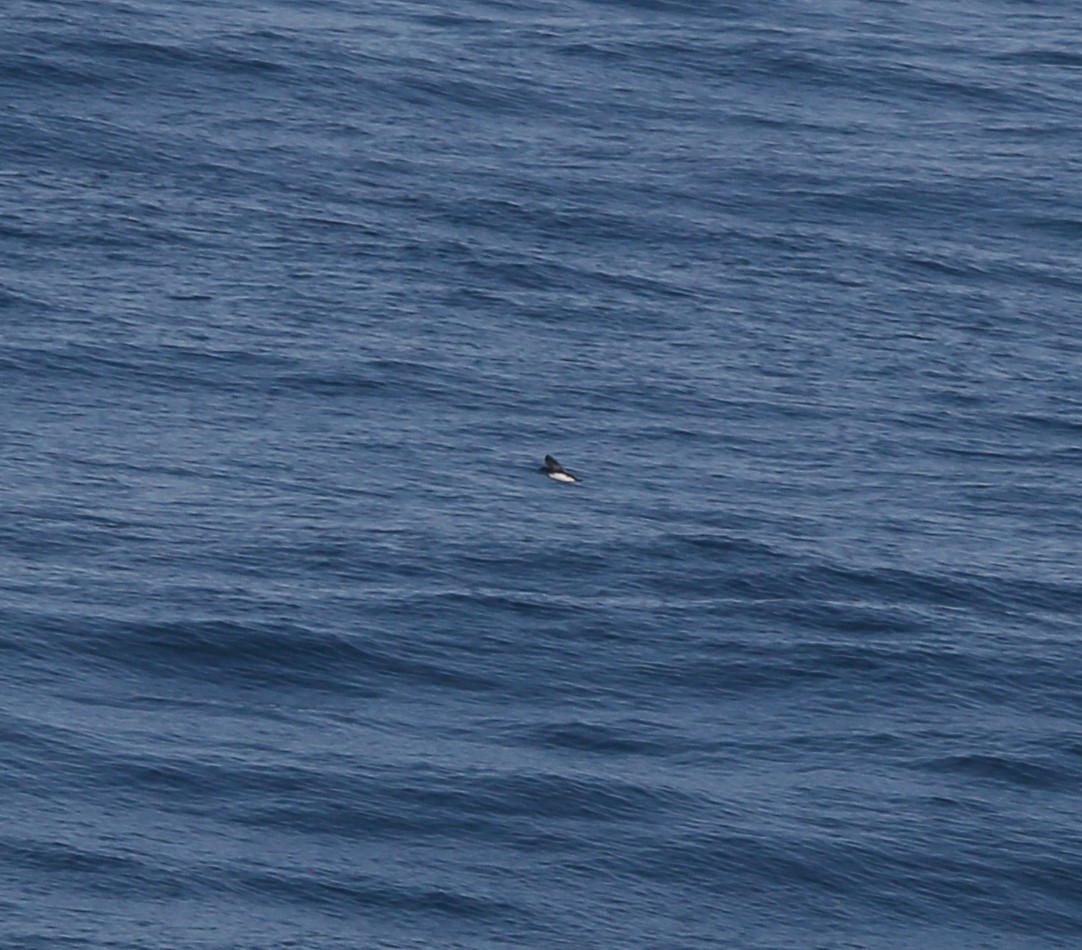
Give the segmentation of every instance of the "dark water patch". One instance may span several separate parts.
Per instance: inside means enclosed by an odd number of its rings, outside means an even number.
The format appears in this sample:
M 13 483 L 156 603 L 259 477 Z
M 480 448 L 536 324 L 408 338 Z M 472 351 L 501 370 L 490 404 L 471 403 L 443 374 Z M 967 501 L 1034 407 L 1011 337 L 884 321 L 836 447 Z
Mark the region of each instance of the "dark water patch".
M 561 104 L 541 95 L 536 87 L 525 76 L 505 73 L 501 84 L 493 84 L 491 76 L 480 75 L 475 78 L 460 76 L 449 80 L 433 81 L 416 76 L 401 78 L 393 87 L 397 97 L 410 107 L 421 107 L 442 111 L 449 109 L 453 111 L 479 112 L 488 115 L 508 114 L 515 117 L 528 110 L 540 110 L 551 111 L 555 108 L 560 108 Z
M 1062 213 L 1062 209 L 1056 209 L 1055 211 L 1021 220 L 1020 224 L 1024 227 L 1037 229 L 1070 241 L 1076 241 L 1082 237 L 1082 218 L 1074 217 Z
M 46 87 L 52 86 L 65 87 L 92 87 L 103 82 L 102 74 L 92 64 L 70 59 L 65 60 L 55 56 L 46 56 L 30 51 L 5 55 L 0 61 L 0 81 L 5 84 Z
M 1020 427 L 1024 429 L 1030 429 L 1043 430 L 1070 437 L 1076 444 L 1071 446 L 1069 450 L 1074 452 L 1077 448 L 1077 441 L 1082 440 L 1082 417 L 1071 418 L 1059 413 L 1050 412 L 1041 414 L 1031 413 L 1020 413 L 1009 417 L 1004 421 L 1010 427 Z
M 234 82 L 249 78 L 253 80 L 289 72 L 289 67 L 278 59 L 270 59 L 256 54 L 235 41 L 223 40 L 213 43 L 151 41 L 119 36 L 73 37 L 59 47 L 81 71 L 81 82 L 95 82 L 101 85 L 127 85 L 133 82 L 154 90 L 175 92 L 177 80 L 189 82 L 194 88 L 203 85 L 211 75 L 218 74 Z M 171 76 L 172 82 L 163 86 L 163 73 Z
M 1028 49 L 1014 51 L 1007 53 L 998 53 L 992 57 L 996 61 L 1010 64 L 1061 67 L 1071 70 L 1077 70 L 1082 69 L 1082 56 L 1077 51 L 1066 49 L 1032 47 Z
M 28 293 L 22 289 L 0 285 L 0 310 L 9 312 L 9 318 L 14 321 L 32 315 L 39 317 L 50 310 L 48 303 L 43 297 Z M 0 237 L 10 236 L 20 238 L 28 236 L 23 232 L 14 231 L 6 232 L 4 223 L 0 220 Z M 11 343 L 5 345 L 5 349 L 16 349 Z
M 257 866 L 235 871 L 227 876 L 228 886 L 246 893 L 261 902 L 278 903 L 284 901 L 295 905 L 355 913 L 359 910 L 455 918 L 472 922 L 521 920 L 526 909 L 495 897 L 471 894 L 462 889 L 428 888 L 335 870 L 316 870 L 287 872 L 277 868 L 262 869 Z
M 844 600 L 854 598 L 875 604 L 921 606 L 973 611 L 980 615 L 1010 616 L 1018 609 L 1033 607 L 1034 595 L 1039 592 L 1051 602 L 1066 597 L 1072 601 L 1079 592 L 1065 586 L 1005 578 L 976 572 L 928 572 L 891 568 L 870 571 L 833 565 L 818 565 L 798 574 L 799 579 L 806 583 L 808 592 L 820 599 L 834 595 Z
M 238 349 L 213 351 L 209 349 L 174 345 L 150 348 L 127 345 L 98 346 L 87 344 L 74 344 L 65 347 L 34 348 L 22 347 L 5 355 L 8 366 L 29 378 L 66 379 L 71 384 L 88 381 L 120 385 L 146 391 L 188 391 L 233 390 L 246 387 L 266 388 L 267 370 L 294 366 L 296 362 L 288 357 Z
M 830 640 L 806 641 L 776 632 L 789 629 L 790 619 L 769 615 L 752 642 L 732 640 L 724 630 L 693 629 L 678 638 L 668 637 L 665 651 L 625 650 L 618 688 L 632 695 L 662 691 L 671 698 L 709 700 L 728 703 L 756 698 L 765 703 L 813 703 L 820 709 L 843 708 L 857 713 L 907 708 L 911 715 L 947 715 L 951 710 L 963 712 L 993 701 L 1009 708 L 1062 715 L 1070 712 L 1071 679 L 1037 679 L 1012 677 L 1009 661 L 980 660 L 951 648 L 903 640 L 892 647 L 840 633 Z M 1041 694 L 1040 681 L 1051 695 Z
M 1078 777 L 1076 769 L 1073 774 L 1047 762 L 1042 763 L 1015 756 L 974 753 L 962 755 L 955 755 L 923 763 L 921 769 L 955 775 L 980 783 L 1007 785 L 1019 788 L 1047 791 L 1067 791 L 1074 787 Z
M 667 733 L 660 733 L 648 723 L 641 720 L 618 724 L 592 722 L 580 720 L 545 723 L 530 729 L 525 737 L 526 741 L 544 748 L 591 753 L 603 756 L 624 756 L 628 755 L 659 756 L 674 753 L 674 740 L 679 746 L 679 739 Z
M 825 836 L 773 834 L 752 835 L 735 832 L 676 834 L 670 847 L 649 847 L 636 867 L 620 869 L 660 883 L 677 881 L 683 885 L 756 902 L 782 884 L 787 899 L 817 906 L 826 919 L 847 917 L 846 907 L 859 905 L 866 913 L 895 920 L 933 918 L 946 912 L 972 926 L 994 924 L 1018 935 L 1029 933 L 1027 916 L 1002 903 L 1007 891 L 998 879 L 992 850 L 970 841 L 951 853 L 943 853 L 933 867 L 922 858 L 923 836 L 876 836 L 856 831 L 857 843 L 843 843 Z M 1050 903 L 1031 878 L 1025 883 L 1048 920 L 1051 933 L 1071 932 L 1070 909 Z
M 642 574 L 664 592 L 716 596 L 727 611 L 742 601 L 751 607 L 769 601 L 783 614 L 788 604 L 804 612 L 804 623 L 814 627 L 903 632 L 912 628 L 911 611 L 923 606 L 1008 615 L 1036 604 L 1067 606 L 1078 592 L 1072 585 L 1016 580 L 970 572 L 931 572 L 892 567 L 867 568 L 794 555 L 738 536 L 702 534 L 670 537 L 646 549 L 654 564 Z M 787 619 L 802 623 L 800 616 L 788 615 Z
M 122 844 L 92 850 L 61 841 L 30 840 L 26 841 L 12 840 L 0 841 L 0 852 L 6 865 L 34 875 L 46 875 L 50 880 L 66 882 L 66 886 L 75 890 L 107 896 L 117 896 L 135 893 L 158 900 L 176 899 L 186 894 L 189 887 L 175 868 L 163 867 L 157 856 L 140 852 Z
M 519 773 L 478 778 L 467 785 L 474 804 L 483 813 L 534 820 L 623 822 L 636 820 L 672 808 L 681 798 L 670 790 L 597 776 L 556 773 Z
M 552 774 L 469 774 L 428 773 L 408 785 L 388 775 L 379 780 L 361 775 L 328 782 L 325 776 L 312 775 L 312 781 L 291 791 L 283 789 L 277 803 L 260 802 L 231 805 L 230 812 L 240 821 L 254 826 L 363 839 L 425 838 L 444 839 L 450 836 L 467 836 L 481 841 L 518 839 L 524 823 L 553 822 L 571 839 L 581 822 L 627 823 L 677 807 L 682 798 L 670 791 L 597 776 Z
M 36 719 L 31 715 L 5 720 L 0 740 L 5 748 L 8 766 L 5 783 L 9 788 L 27 790 L 70 786 L 82 788 L 96 784 L 103 774 L 98 771 L 106 748 L 100 738 L 79 729 Z M 31 684 L 52 679 L 43 674 L 42 665 L 21 664 L 19 668 L 24 681 Z M 17 677 L 12 676 L 8 682 L 9 690 Z
M 92 656 L 112 669 L 162 678 L 253 689 L 298 686 L 322 690 L 381 691 L 390 684 L 411 681 L 473 690 L 492 688 L 494 677 L 468 669 L 429 647 L 419 655 L 378 636 L 323 634 L 306 627 L 286 623 L 214 621 L 135 623 L 88 621 L 69 625 L 58 619 L 53 624 L 55 630 L 63 634 L 70 652 Z
M 744 0 L 726 0 L 720 3 L 704 6 L 691 0 L 590 0 L 590 6 L 614 8 L 620 11 L 638 11 L 642 13 L 676 15 L 694 22 L 706 19 L 724 18 L 747 12 L 748 8 Z M 664 23 L 671 22 L 668 17 L 662 17 L 657 20 Z
M 321 401 L 326 399 L 349 400 L 360 398 L 373 393 L 389 390 L 393 391 L 396 387 L 384 378 L 380 380 L 377 370 L 370 373 L 342 371 L 336 372 L 302 373 L 289 373 L 278 376 L 273 387 Z

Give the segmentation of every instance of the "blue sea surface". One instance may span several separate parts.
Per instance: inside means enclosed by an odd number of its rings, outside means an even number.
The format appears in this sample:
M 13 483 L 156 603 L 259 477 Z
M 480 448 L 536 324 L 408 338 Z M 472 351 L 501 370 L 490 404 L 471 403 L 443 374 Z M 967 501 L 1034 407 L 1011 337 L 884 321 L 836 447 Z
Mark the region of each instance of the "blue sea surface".
M 744 950 L 1038 950 L 1082 947 L 1082 70 L 1077 5 L 1060 0 L 778 0 L 401 0 L 5 0 L 0 34 L 0 948 L 149 950 L 329 948 L 740 948 Z M 560 485 L 539 471 L 548 452 L 583 479 Z

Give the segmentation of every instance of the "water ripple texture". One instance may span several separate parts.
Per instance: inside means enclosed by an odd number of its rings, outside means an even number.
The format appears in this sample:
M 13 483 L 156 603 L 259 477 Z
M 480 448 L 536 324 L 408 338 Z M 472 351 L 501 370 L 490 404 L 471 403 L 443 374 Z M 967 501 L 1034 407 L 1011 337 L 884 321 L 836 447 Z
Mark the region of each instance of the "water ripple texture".
M 0 664 L 0 946 L 24 949 L 281 950 L 288 948 L 745 948 L 749 950 L 1044 950 L 1082 946 L 1082 583 L 1082 382 L 1077 11 L 1067 3 L 681 0 L 466 0 L 459 2 L 8 0 L 0 21 Z M 550 452 L 583 480 L 561 485 L 540 470 Z

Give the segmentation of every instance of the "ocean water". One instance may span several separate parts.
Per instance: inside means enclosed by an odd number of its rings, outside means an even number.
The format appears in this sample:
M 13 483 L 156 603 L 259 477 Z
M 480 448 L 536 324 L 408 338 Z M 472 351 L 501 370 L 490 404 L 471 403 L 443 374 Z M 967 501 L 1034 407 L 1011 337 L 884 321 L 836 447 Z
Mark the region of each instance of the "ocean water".
M 154 950 L 304 948 L 1073 948 L 1082 945 L 1082 196 L 1082 69 L 1076 5 L 1058 0 L 728 0 L 481 0 L 349 3 L 344 0 L 5 0 L 0 30 L 0 947 Z M 584 480 L 562 486 L 538 472 L 549 452 Z

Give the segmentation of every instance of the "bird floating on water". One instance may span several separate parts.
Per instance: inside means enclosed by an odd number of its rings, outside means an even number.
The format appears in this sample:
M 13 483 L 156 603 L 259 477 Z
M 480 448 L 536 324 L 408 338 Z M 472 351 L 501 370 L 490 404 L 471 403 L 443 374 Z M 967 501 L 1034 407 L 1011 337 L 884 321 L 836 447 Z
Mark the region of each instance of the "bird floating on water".
M 582 481 L 579 477 L 569 472 L 554 458 L 550 455 L 545 455 L 545 464 L 541 471 L 556 481 L 567 483 L 572 483 Z

